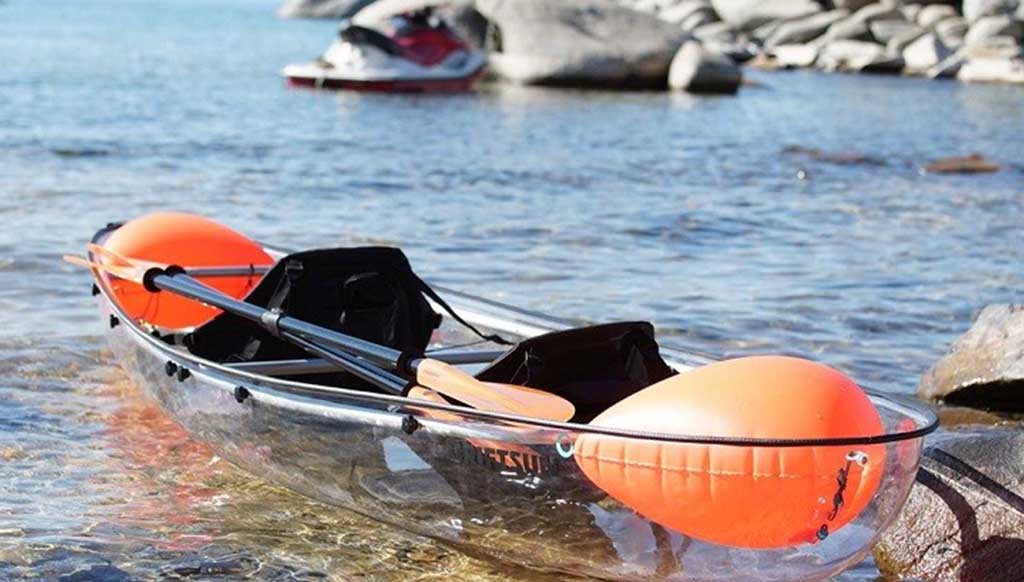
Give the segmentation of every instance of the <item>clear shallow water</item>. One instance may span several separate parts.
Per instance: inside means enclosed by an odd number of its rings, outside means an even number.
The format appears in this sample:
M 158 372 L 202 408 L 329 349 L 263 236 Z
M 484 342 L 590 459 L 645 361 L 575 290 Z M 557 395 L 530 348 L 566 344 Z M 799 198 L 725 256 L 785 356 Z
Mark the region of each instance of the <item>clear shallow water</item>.
M 261 483 L 220 460 L 142 400 L 110 359 L 88 292 L 88 277 L 58 262 L 60 253 L 80 249 L 94 229 L 108 221 L 168 208 L 206 213 L 258 238 L 299 247 L 370 242 L 403 245 L 418 269 L 435 281 L 534 309 L 590 319 L 651 318 L 662 336 L 700 351 L 723 355 L 779 351 L 810 356 L 840 367 L 864 383 L 906 393 L 984 304 L 1017 300 L 1024 278 L 1020 225 L 1024 216 L 1024 150 L 1020 141 L 1024 90 L 904 79 L 794 73 L 761 75 L 736 98 L 702 98 L 654 93 L 606 94 L 486 86 L 476 95 L 440 97 L 376 96 L 288 90 L 276 73 L 285 63 L 312 58 L 328 44 L 333 23 L 277 21 L 265 0 L 74 2 L 9 0 L 0 9 L 0 311 L 0 578 L 252 577 L 276 579 L 441 579 L 452 575 L 483 580 L 526 575 L 508 565 L 485 562 Z M 975 176 L 927 176 L 919 168 L 932 158 L 978 151 L 1005 166 L 1000 173 Z M 821 159 L 799 148 L 815 148 L 841 159 Z M 867 565 L 844 578 L 871 578 Z

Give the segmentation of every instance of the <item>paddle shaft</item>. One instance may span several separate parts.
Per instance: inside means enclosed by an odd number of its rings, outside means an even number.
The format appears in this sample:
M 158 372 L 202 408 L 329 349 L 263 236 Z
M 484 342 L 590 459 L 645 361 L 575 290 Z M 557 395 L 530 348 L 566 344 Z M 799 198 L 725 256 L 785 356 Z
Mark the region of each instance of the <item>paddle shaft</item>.
M 259 324 L 273 335 L 279 335 L 283 332 L 303 336 L 312 336 L 339 346 L 379 366 L 394 368 L 403 371 L 414 372 L 414 369 L 402 370 L 400 365 L 405 358 L 402 352 L 271 311 L 266 309 L 228 296 L 194 279 L 181 271 L 170 268 L 166 270 L 151 269 L 145 273 L 144 284 L 151 290 L 167 290 L 194 299 L 244 318 Z
M 576 412 L 571 402 L 559 396 L 530 387 L 510 384 L 480 382 L 464 371 L 445 362 L 399 351 L 356 338 L 235 299 L 188 276 L 186 270 L 179 266 L 132 266 L 128 266 L 102 265 L 83 258 L 68 255 L 64 260 L 96 270 L 103 270 L 114 276 L 141 284 L 148 291 L 154 293 L 164 290 L 220 309 L 259 324 L 269 333 L 324 359 L 384 389 L 406 397 L 418 385 L 473 408 L 561 421 L 569 420 Z M 383 368 L 393 368 L 404 378 L 387 372 Z
M 398 376 L 372 365 L 349 354 L 333 350 L 309 341 L 302 337 L 288 332 L 283 332 L 282 337 L 288 341 L 309 352 L 320 357 L 334 365 L 368 382 L 400 396 L 405 395 L 413 384 Z
M 306 338 L 310 337 L 329 343 L 361 358 L 378 367 L 394 369 L 404 376 L 415 377 L 418 367 L 425 360 L 406 353 L 271 311 L 249 303 L 232 298 L 192 278 L 180 268 L 170 267 L 166 269 L 153 268 L 146 272 L 142 283 L 151 291 L 166 290 L 194 299 L 257 323 L 273 335 L 289 340 L 298 337 L 304 344 L 315 345 Z M 336 363 L 340 352 L 326 350 L 335 357 L 313 352 L 318 356 Z M 319 350 L 323 350 L 323 346 L 315 346 Z

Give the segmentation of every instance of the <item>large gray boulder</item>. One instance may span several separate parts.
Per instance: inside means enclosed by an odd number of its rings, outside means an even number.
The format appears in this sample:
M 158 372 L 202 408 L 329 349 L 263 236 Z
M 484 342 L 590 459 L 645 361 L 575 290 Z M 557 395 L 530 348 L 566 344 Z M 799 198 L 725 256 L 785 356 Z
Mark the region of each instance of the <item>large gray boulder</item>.
M 953 51 L 942 42 L 935 33 L 928 33 L 909 44 L 903 51 L 902 55 L 905 65 L 905 72 L 912 74 L 925 74 L 951 55 Z
M 972 23 L 985 16 L 1004 15 L 1012 14 L 1017 10 L 1019 10 L 1022 3 L 1020 0 L 963 0 L 962 5 L 962 12 L 967 21 Z
M 832 0 L 831 5 L 835 8 L 848 10 L 852 12 L 860 9 L 875 2 L 877 0 Z
M 791 44 L 789 45 L 782 45 L 774 47 L 767 51 L 767 56 L 771 58 L 776 66 L 782 68 L 798 68 L 809 67 L 814 64 L 818 56 L 818 49 L 816 45 L 812 44 Z
M 897 4 L 889 2 L 882 2 L 875 4 L 871 4 L 855 12 L 851 17 L 866 23 L 882 19 L 897 19 L 904 18 L 901 9 Z
M 921 4 L 913 3 L 915 4 L 903 4 L 899 7 L 901 12 L 906 20 L 912 22 L 916 22 L 918 16 L 923 7 Z
M 691 32 L 693 37 L 705 44 L 712 43 L 736 42 L 736 35 L 731 26 L 725 22 L 719 21 L 699 26 Z
M 278 9 L 276 13 L 279 18 L 309 18 L 338 19 L 352 16 L 356 12 L 375 0 L 286 0 Z
M 999 57 L 997 58 L 970 58 L 961 66 L 957 74 L 959 80 L 965 82 L 978 82 L 1016 84 L 1024 85 L 1024 57 Z
M 962 45 L 968 29 L 966 19 L 959 16 L 945 19 L 935 25 L 934 30 L 939 39 L 945 44 L 952 48 L 956 48 Z
M 739 66 L 726 56 L 709 51 L 698 42 L 691 41 L 684 44 L 673 59 L 669 73 L 668 82 L 670 88 L 695 93 L 706 93 L 735 94 L 742 82 L 742 74 Z
M 873 39 L 868 28 L 868 24 L 854 15 L 848 17 L 833 24 L 826 30 L 824 34 L 814 41 L 818 46 L 822 46 L 830 41 L 847 39 L 869 41 Z
M 908 46 L 929 32 L 925 29 L 920 27 L 915 27 L 904 31 L 890 38 L 886 44 L 886 50 L 889 55 L 901 55 Z
M 812 0 L 711 0 L 716 12 L 722 20 L 729 23 L 738 30 L 751 30 L 765 23 L 800 17 L 822 11 L 821 6 Z
M 1024 28 L 1020 22 L 1007 15 L 982 17 L 971 24 L 964 40 L 965 44 L 969 46 L 981 44 L 994 37 L 1005 36 L 1011 37 L 1019 42 L 1024 32 Z
M 904 68 L 902 58 L 889 55 L 883 46 L 870 42 L 850 40 L 838 40 L 830 42 L 823 47 L 816 62 L 818 67 L 826 71 L 859 72 L 898 73 Z
M 944 400 L 952 404 L 1000 409 L 1024 409 L 1024 307 L 1011 305 L 989 305 L 980 312 L 970 329 L 953 344 L 949 352 L 924 375 L 917 391 L 919 397 L 932 400 Z
M 887 44 L 895 38 L 900 38 L 909 37 L 914 38 L 926 32 L 921 26 L 904 20 L 895 20 L 885 19 L 883 20 L 876 20 L 870 23 L 869 30 L 876 41 L 883 44 Z
M 697 13 L 708 12 L 715 14 L 709 0 L 684 0 L 677 4 L 664 8 L 658 12 L 658 17 L 667 22 L 678 24 Z
M 966 58 L 963 54 L 956 52 L 935 65 L 924 72 L 925 76 L 932 79 L 946 77 L 955 77 L 959 71 Z
M 679 23 L 681 29 L 688 32 L 707 24 L 718 22 L 718 17 L 712 9 L 708 8 L 694 13 Z
M 944 19 L 957 16 L 955 9 L 951 6 L 942 4 L 933 4 L 922 8 L 916 18 L 916 22 L 921 26 L 925 28 L 931 28 Z
M 1017 39 L 1009 36 L 996 36 L 988 38 L 983 41 L 961 47 L 958 52 L 959 52 L 969 59 L 1010 59 L 1024 56 L 1022 52 L 1022 48 L 1018 43 Z
M 975 427 L 937 433 L 928 439 L 917 478 L 906 505 L 897 520 L 884 534 L 874 550 L 875 563 L 887 578 L 939 582 L 1017 582 L 1024 569 L 1024 431 Z
M 626 8 L 605 0 L 477 0 L 476 8 L 497 30 L 500 43 L 489 56 L 489 69 L 501 77 L 522 84 L 566 85 L 611 88 L 642 87 L 665 87 L 671 61 L 687 35 L 676 26 L 660 20 L 655 16 Z
M 872 23 L 879 20 L 886 20 L 903 21 L 903 14 L 900 6 L 890 3 L 878 3 L 865 6 L 847 17 L 832 24 L 815 42 L 820 48 L 831 41 L 842 40 L 856 40 L 868 42 L 875 40 L 868 28 Z
M 801 43 L 809 41 L 819 36 L 835 23 L 849 16 L 849 11 L 844 9 L 836 9 L 793 20 L 783 23 L 774 30 L 771 35 L 766 38 L 764 43 L 767 48 L 786 44 Z

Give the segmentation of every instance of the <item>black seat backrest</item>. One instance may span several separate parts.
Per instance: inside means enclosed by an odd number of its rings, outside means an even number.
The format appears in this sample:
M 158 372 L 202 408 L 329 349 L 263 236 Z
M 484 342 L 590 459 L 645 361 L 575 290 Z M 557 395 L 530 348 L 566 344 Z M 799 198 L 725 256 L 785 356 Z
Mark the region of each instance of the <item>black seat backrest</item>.
M 397 56 L 403 56 L 402 49 L 394 40 L 378 31 L 373 29 L 354 24 L 350 24 L 339 31 L 340 37 L 347 42 L 359 45 L 368 45 L 373 46 L 381 50 L 390 55 Z
M 434 311 L 424 296 L 426 285 L 413 273 L 405 256 L 399 249 L 384 247 L 364 247 L 313 250 L 293 254 L 283 258 L 266 274 L 245 301 L 269 309 L 279 309 L 286 315 L 401 351 L 422 352 L 429 342 L 433 330 L 441 324 L 441 316 Z M 193 353 L 218 362 L 255 361 L 309 357 L 304 351 L 266 332 L 262 327 L 229 313 L 223 313 L 185 337 L 185 343 Z
M 574 422 L 587 422 L 609 406 L 645 387 L 675 374 L 660 356 L 652 324 L 645 322 L 616 322 L 553 332 L 524 340 L 476 376 L 478 380 L 525 385 L 557 394 L 571 401 L 577 409 Z

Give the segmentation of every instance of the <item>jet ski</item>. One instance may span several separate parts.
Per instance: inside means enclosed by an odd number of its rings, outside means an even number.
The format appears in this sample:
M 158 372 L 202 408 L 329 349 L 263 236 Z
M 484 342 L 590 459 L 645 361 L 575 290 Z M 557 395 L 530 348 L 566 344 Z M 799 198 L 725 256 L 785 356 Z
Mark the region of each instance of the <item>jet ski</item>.
M 482 75 L 486 64 L 484 52 L 473 49 L 453 32 L 443 20 L 435 17 L 430 6 L 396 15 L 371 27 L 357 18 L 343 21 L 339 28 L 338 37 L 320 58 L 310 63 L 289 65 L 282 71 L 291 85 L 325 88 L 386 92 L 459 92 L 469 90 Z

